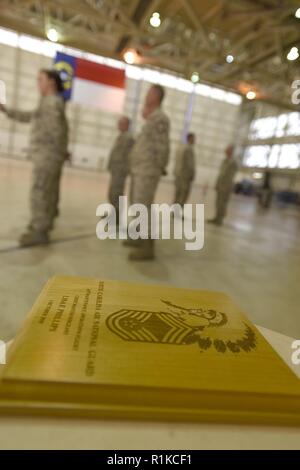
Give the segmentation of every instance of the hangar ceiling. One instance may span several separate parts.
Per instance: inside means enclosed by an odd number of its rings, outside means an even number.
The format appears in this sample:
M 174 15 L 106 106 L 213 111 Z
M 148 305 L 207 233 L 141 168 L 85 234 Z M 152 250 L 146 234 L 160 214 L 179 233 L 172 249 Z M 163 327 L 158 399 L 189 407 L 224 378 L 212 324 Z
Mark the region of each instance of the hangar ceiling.
M 258 98 L 291 108 L 291 84 L 296 78 L 300 78 L 300 58 L 288 62 L 287 55 L 292 47 L 300 47 L 300 19 L 295 18 L 295 12 L 300 5 L 299 0 L 42 0 L 0 0 L 0 25 L 25 33 L 44 38 L 49 27 L 55 28 L 59 34 L 59 42 L 91 52 L 116 58 L 123 58 L 124 51 L 131 49 L 137 50 L 137 62 L 174 71 L 190 79 L 192 72 L 198 72 L 201 81 L 216 84 L 246 94 L 250 89 L 255 91 Z M 155 29 L 149 22 L 153 12 L 160 12 L 161 25 Z M 230 63 L 226 62 L 230 55 L 234 60 Z

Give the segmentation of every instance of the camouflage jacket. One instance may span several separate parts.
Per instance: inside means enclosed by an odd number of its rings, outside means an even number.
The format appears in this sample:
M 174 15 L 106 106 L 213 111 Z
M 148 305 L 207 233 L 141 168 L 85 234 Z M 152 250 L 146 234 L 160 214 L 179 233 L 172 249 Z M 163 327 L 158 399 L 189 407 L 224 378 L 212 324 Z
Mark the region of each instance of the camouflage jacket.
M 177 152 L 174 173 L 175 177 L 190 181 L 194 179 L 195 175 L 195 158 L 194 149 L 193 145 L 186 144 L 181 146 L 180 146 Z
M 149 116 L 136 140 L 130 155 L 130 172 L 134 175 L 158 176 L 162 175 L 168 163 L 169 155 L 169 127 L 170 129 L 169 119 L 159 107 Z
M 220 169 L 219 175 L 217 179 L 216 186 L 216 190 L 221 192 L 225 192 L 232 191 L 233 183 L 235 175 L 238 169 L 238 167 L 237 162 L 233 159 L 231 159 L 225 158 L 222 163 Z
M 108 170 L 111 172 L 121 172 L 127 174 L 129 171 L 129 154 L 131 150 L 134 143 L 134 139 L 130 132 L 126 131 L 128 132 L 123 132 L 119 134 L 110 153 L 108 165 Z
M 50 95 L 52 96 L 42 97 L 36 110 L 32 112 L 20 111 L 11 109 L 7 109 L 7 114 L 9 118 L 25 123 L 30 122 L 32 123 L 29 152 L 33 159 L 36 163 L 48 161 L 54 162 L 61 162 L 66 158 L 68 141 L 68 126 L 65 114 L 65 104 L 62 98 L 57 95 Z

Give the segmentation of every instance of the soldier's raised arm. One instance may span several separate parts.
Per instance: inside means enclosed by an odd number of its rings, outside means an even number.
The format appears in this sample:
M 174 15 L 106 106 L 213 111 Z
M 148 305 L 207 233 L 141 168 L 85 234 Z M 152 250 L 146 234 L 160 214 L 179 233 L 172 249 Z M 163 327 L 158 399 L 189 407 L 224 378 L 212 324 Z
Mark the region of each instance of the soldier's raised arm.
M 36 111 L 23 111 L 12 109 L 13 108 L 2 107 L 2 111 L 6 114 L 8 118 L 15 120 L 19 122 L 28 123 L 31 121 L 34 116 Z

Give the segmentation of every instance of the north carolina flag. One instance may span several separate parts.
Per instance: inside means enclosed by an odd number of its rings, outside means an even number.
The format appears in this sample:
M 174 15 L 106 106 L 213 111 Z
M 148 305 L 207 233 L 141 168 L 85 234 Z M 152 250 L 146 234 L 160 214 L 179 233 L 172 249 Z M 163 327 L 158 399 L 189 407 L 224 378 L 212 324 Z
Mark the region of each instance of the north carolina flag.
M 122 113 L 125 96 L 125 71 L 123 70 L 92 62 L 87 60 L 74 57 L 58 52 L 55 59 L 54 64 L 55 69 L 59 72 L 64 84 L 65 91 L 64 98 L 86 106 L 98 107 L 109 112 Z

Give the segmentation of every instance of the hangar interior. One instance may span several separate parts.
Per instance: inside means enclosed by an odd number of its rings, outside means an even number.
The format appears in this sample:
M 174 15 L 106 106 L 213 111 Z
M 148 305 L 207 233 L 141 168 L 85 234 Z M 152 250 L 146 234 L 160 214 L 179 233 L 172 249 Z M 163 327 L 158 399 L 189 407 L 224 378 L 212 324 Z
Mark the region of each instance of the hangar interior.
M 131 118 L 134 133 L 138 133 L 143 123 L 141 116 L 142 103 L 150 84 L 159 83 L 167 89 L 164 109 L 171 120 L 171 150 L 168 170 L 160 185 L 157 200 L 171 202 L 173 193 L 173 171 L 176 149 L 188 131 L 196 133 L 196 177 L 191 196 L 191 202 L 205 203 L 206 218 L 213 214 L 214 186 L 226 145 L 236 143 L 240 165 L 235 183 L 245 182 L 254 189 L 261 184 L 265 171 L 271 172 L 273 189 L 278 195 L 268 211 L 259 211 L 254 195 L 233 194 L 226 224 L 220 228 L 206 226 L 204 249 L 198 253 L 185 252 L 179 241 L 158 242 L 158 258 L 154 263 L 137 265 L 128 262 L 122 243 L 110 241 L 100 242 L 95 238 L 96 206 L 107 199 L 108 175 L 106 169 L 109 152 L 116 135 L 117 114 L 70 102 L 67 106 L 70 135 L 69 148 L 73 163 L 65 165 L 61 194 L 61 215 L 53 233 L 54 242 L 50 247 L 21 250 L 17 247 L 17 239 L 28 218 L 28 198 L 31 164 L 28 158 L 29 126 L 10 121 L 0 114 L 0 200 L 2 219 L 0 231 L 1 280 L 0 284 L 1 336 L 5 341 L 13 337 L 45 281 L 56 273 L 167 284 L 184 287 L 225 291 L 230 294 L 255 323 L 292 336 L 300 335 L 298 283 L 300 272 L 299 232 L 300 152 L 300 106 L 292 102 L 293 84 L 300 76 L 299 61 L 295 49 L 300 48 L 300 19 L 295 14 L 299 1 L 255 0 L 208 1 L 186 0 L 45 0 L 0 0 L 0 81 L 6 84 L 6 102 L 15 109 L 33 109 L 37 102 L 36 76 L 39 69 L 51 67 L 57 51 L 125 70 L 126 78 L 126 94 L 124 113 Z M 133 63 L 125 63 L 125 52 L 133 53 Z M 47 37 L 52 29 L 58 34 L 56 40 Z

